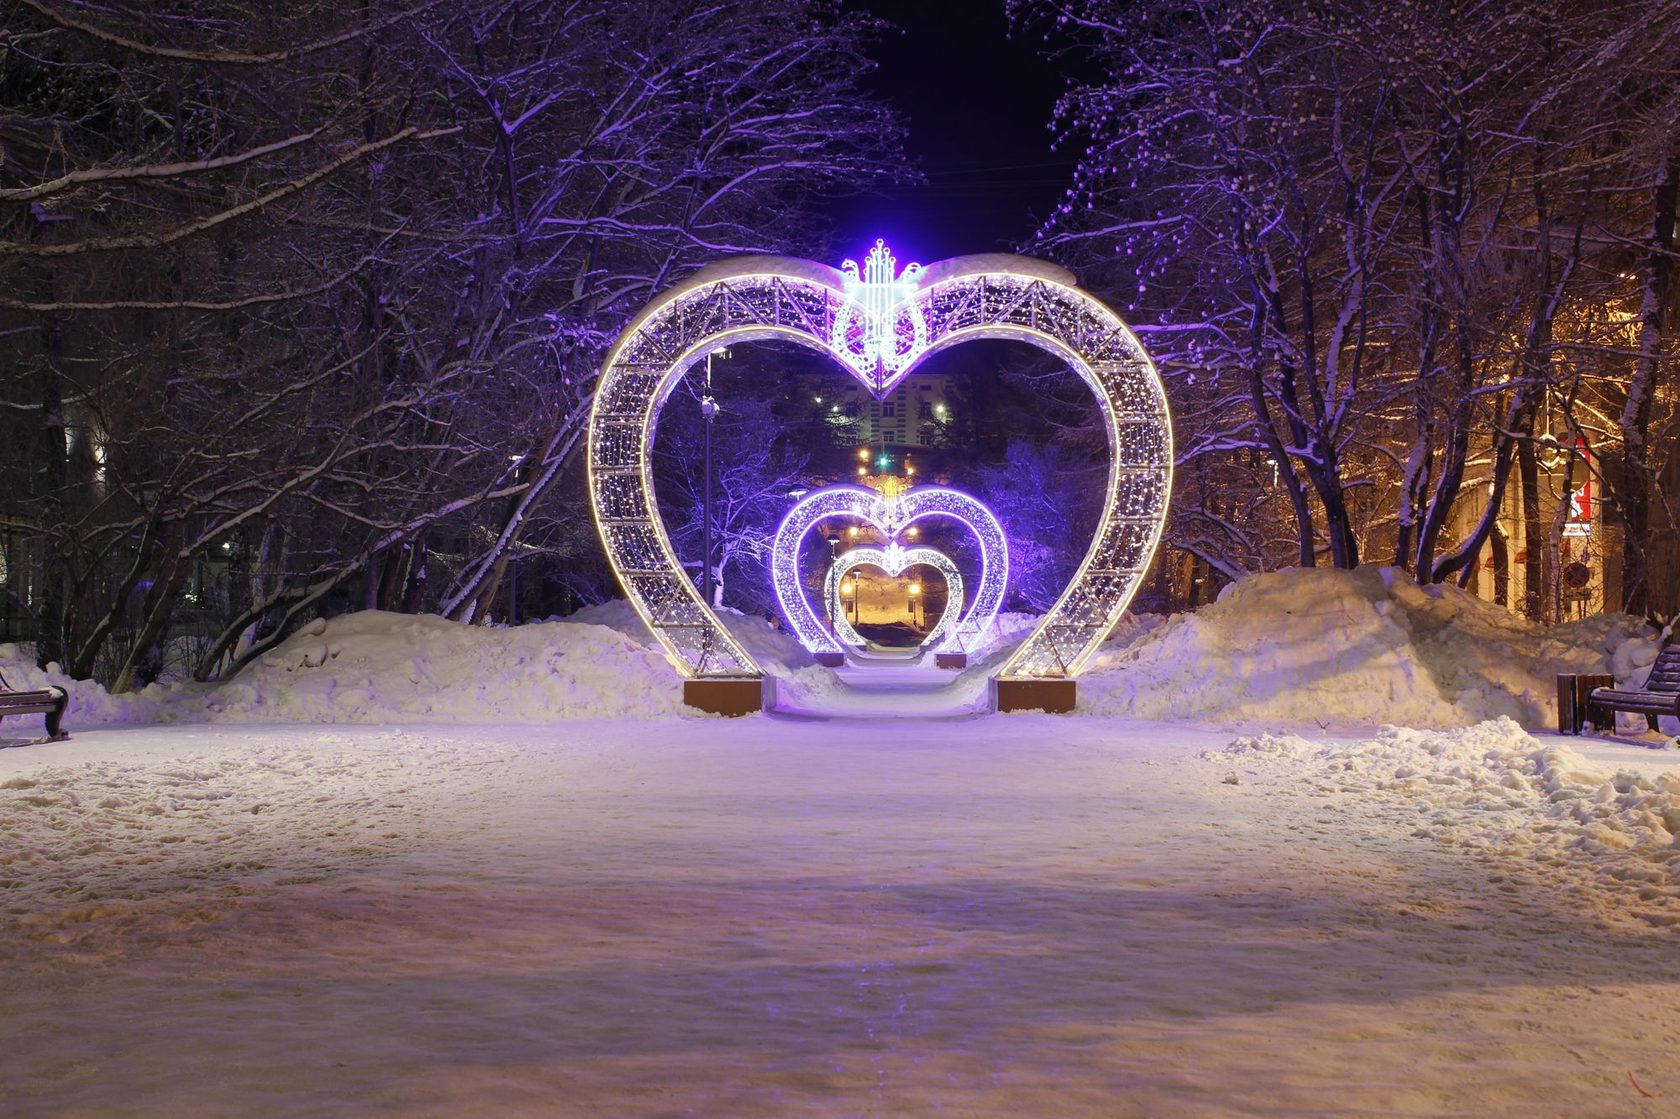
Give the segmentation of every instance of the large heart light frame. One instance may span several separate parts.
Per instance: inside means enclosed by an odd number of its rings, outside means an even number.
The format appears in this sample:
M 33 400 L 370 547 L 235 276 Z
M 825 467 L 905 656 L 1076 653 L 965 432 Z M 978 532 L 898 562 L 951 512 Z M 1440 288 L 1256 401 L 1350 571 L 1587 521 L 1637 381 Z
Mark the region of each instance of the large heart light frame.
M 749 340 L 782 339 L 828 354 L 881 397 L 928 356 L 972 338 L 1025 341 L 1064 359 L 1093 389 L 1109 440 L 1110 460 L 1104 504 L 1090 547 L 1064 593 L 1001 669 L 1000 679 L 1075 677 L 1135 595 L 1161 538 L 1171 489 L 1172 435 L 1165 392 L 1152 362 L 1135 336 L 1113 311 L 1081 289 L 1065 268 L 1007 253 L 957 257 L 895 275 L 891 257 L 879 242 L 862 276 L 854 264 L 842 272 L 816 262 L 786 257 L 742 256 L 712 265 L 657 297 L 630 322 L 604 362 L 589 421 L 587 461 L 592 508 L 605 550 L 625 593 L 680 673 L 688 677 L 759 677 L 762 670 L 723 625 L 684 573 L 656 509 L 651 460 L 654 429 L 661 408 L 688 369 L 714 350 Z
M 840 581 L 861 566 L 877 566 L 890 577 L 896 577 L 915 565 L 927 565 L 939 571 L 947 586 L 947 605 L 939 621 L 917 648 L 943 650 L 954 642 L 963 610 L 964 585 L 960 572 L 948 556 L 934 548 L 924 546 L 909 549 L 893 544 L 884 549 L 871 546 L 855 548 L 841 554 L 829 569 L 824 586 L 825 600 L 831 603 L 838 601 L 837 590 Z M 859 649 L 868 643 L 853 627 L 842 608 L 833 618 L 834 631 L 841 642 Z
M 920 519 L 937 516 L 951 517 L 965 525 L 978 544 L 980 570 L 973 601 L 961 610 L 962 594 L 958 591 L 948 612 L 957 622 L 950 641 L 964 651 L 974 648 L 987 633 L 1003 603 L 1009 577 L 1007 541 L 1003 527 L 985 505 L 963 491 L 937 486 L 916 486 L 890 497 L 863 486 L 844 484 L 813 490 L 799 499 L 781 521 L 771 547 L 771 575 L 783 616 L 800 642 L 813 653 L 841 653 L 845 635 L 838 640 L 822 622 L 820 613 L 809 603 L 800 575 L 799 554 L 802 544 L 820 522 L 835 515 L 864 520 L 889 539 L 895 540 Z

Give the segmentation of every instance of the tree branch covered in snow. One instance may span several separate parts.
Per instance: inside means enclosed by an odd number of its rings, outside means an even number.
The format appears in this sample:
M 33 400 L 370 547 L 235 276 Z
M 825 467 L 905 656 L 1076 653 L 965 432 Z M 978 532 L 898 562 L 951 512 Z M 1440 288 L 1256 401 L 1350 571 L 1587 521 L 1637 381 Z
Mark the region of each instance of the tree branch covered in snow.
M 1425 4 L 1084 0 L 1015 0 L 1017 24 L 1069 37 L 1098 74 L 1066 93 L 1057 123 L 1080 157 L 1076 183 L 1039 238 L 1132 312 L 1171 376 L 1186 464 L 1225 456 L 1224 473 L 1250 455 L 1249 472 L 1230 486 L 1278 491 L 1294 513 L 1295 547 L 1230 555 L 1242 567 L 1391 556 L 1425 582 L 1471 575 L 1519 469 L 1529 506 L 1536 496 L 1529 457 L 1570 408 L 1605 472 L 1632 551 L 1647 548 L 1663 464 L 1647 461 L 1648 431 L 1671 425 L 1676 385 L 1671 176 L 1679 51 L 1680 19 L 1671 8 L 1639 10 L 1630 36 L 1627 11 L 1561 2 L 1448 8 Z M 1239 492 L 1216 494 L 1211 512 L 1180 484 L 1181 509 L 1218 518 L 1245 503 Z M 1531 591 L 1542 583 L 1540 540 L 1527 549 Z M 1630 554 L 1629 604 L 1640 605 L 1641 562 Z
M 899 173 L 898 122 L 856 90 L 875 23 L 825 0 L 723 0 L 698 8 L 680 3 L 386 2 L 352 5 L 326 0 L 262 9 L 215 3 L 184 10 L 29 0 L 17 9 L 0 46 L 0 340 L 10 372 L 1 392 L 0 487 L 10 573 L 36 587 L 40 658 L 126 688 L 155 677 L 172 642 L 191 644 L 198 677 L 235 670 L 317 611 L 443 608 L 463 621 L 489 618 L 522 535 L 570 468 L 599 360 L 628 317 L 657 290 L 721 251 L 817 252 L 826 233 L 819 201 L 833 189 Z

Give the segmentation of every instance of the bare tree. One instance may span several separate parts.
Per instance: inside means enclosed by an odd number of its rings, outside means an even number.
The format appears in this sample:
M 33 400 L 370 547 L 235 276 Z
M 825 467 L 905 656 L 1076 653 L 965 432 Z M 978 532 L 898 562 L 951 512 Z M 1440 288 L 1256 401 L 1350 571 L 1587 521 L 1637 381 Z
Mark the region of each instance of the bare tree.
M 1493 536 L 1513 468 L 1534 540 L 1543 536 L 1534 464 L 1542 406 L 1558 408 L 1602 451 L 1596 419 L 1615 399 L 1630 480 L 1604 475 L 1620 488 L 1630 550 L 1644 549 L 1649 496 L 1665 468 L 1666 447 L 1649 439 L 1671 353 L 1672 182 L 1676 15 L 1670 7 L 1642 10 L 1631 33 L 1619 8 L 1556 2 L 1450 8 L 1424 3 L 1314 5 L 1188 0 L 1168 5 L 1109 0 L 1022 0 L 1014 8 L 1023 21 L 1050 20 L 1101 68 L 1103 76 L 1069 91 L 1060 111 L 1064 134 L 1084 146 L 1077 181 L 1041 240 L 1114 289 L 1147 320 L 1140 329 L 1173 374 L 1183 465 L 1218 461 L 1225 476 L 1197 510 L 1202 552 L 1228 539 L 1235 566 L 1278 562 L 1254 549 L 1259 527 L 1231 517 L 1263 514 L 1229 469 L 1251 453 L 1250 491 L 1275 467 L 1298 527 L 1295 562 L 1312 564 L 1322 543 L 1334 564 L 1351 565 L 1380 545 L 1424 582 L 1468 575 Z M 1637 295 L 1643 340 L 1620 338 L 1616 310 Z M 1465 488 L 1471 464 L 1485 462 L 1491 487 Z M 1531 547 L 1529 587 L 1541 586 L 1541 549 Z M 1645 199 L 1643 229 L 1628 221 L 1628 199 Z M 1629 560 L 1630 598 L 1642 576 L 1639 557 Z M 1472 528 L 1456 534 L 1467 503 Z
M 606 346 L 642 299 L 703 258 L 736 248 L 802 248 L 822 238 L 821 195 L 897 167 L 896 123 L 853 89 L 873 23 L 820 0 L 724 0 L 703 10 L 666 0 L 577 4 L 317 1 L 276 9 L 26 0 L 0 44 L 0 328 L 10 372 L 0 394 L 0 525 L 40 569 L 38 656 L 127 688 L 155 676 L 172 636 L 191 621 L 200 677 L 236 670 L 316 612 L 366 606 L 415 610 L 438 602 L 456 618 L 481 618 L 534 516 L 575 447 L 594 370 Z

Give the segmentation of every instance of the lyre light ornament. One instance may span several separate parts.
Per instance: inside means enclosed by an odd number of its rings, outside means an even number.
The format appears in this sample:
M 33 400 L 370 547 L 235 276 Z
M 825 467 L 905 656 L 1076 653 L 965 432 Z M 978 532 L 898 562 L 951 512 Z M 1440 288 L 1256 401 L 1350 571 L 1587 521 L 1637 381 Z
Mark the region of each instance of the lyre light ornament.
M 831 345 L 879 394 L 895 376 L 905 371 L 928 348 L 927 321 L 913 297 L 924 270 L 920 264 L 910 262 L 899 273 L 894 256 L 882 239 L 877 239 L 861 270 L 855 260 L 844 260 L 841 270 L 844 288 L 850 299 L 833 320 Z
M 947 651 L 955 644 L 959 625 L 963 620 L 961 607 L 964 596 L 964 584 L 959 570 L 949 557 L 936 549 L 924 547 L 906 549 L 895 542 L 883 549 L 871 547 L 857 548 L 842 554 L 831 567 L 825 581 L 825 600 L 834 603 L 837 587 L 841 598 L 848 597 L 853 574 L 862 566 L 877 566 L 889 576 L 896 577 L 913 566 L 926 565 L 939 570 L 947 585 L 947 604 L 939 621 L 920 644 L 920 648 Z M 841 643 L 856 648 L 862 648 L 866 643 L 846 616 L 846 612 L 840 609 L 832 618 L 834 629 Z M 920 597 L 922 585 L 914 581 L 908 588 L 908 596 Z
M 984 504 L 964 492 L 944 487 L 913 487 L 891 497 L 861 486 L 841 485 L 810 491 L 791 508 L 778 528 L 771 550 L 771 575 L 782 614 L 792 632 L 811 652 L 840 653 L 844 646 L 860 647 L 863 643 L 850 628 L 835 624 L 838 635 L 823 624 L 822 613 L 809 601 L 800 575 L 799 558 L 804 543 L 820 522 L 837 516 L 863 521 L 889 542 L 886 549 L 856 547 L 841 553 L 829 571 L 823 590 L 830 604 L 835 588 L 855 566 L 852 556 L 884 556 L 889 560 L 861 559 L 898 575 L 909 563 L 926 562 L 944 572 L 953 589 L 940 624 L 922 645 L 941 651 L 966 651 L 976 648 L 989 632 L 1006 594 L 1009 576 L 1007 535 L 996 517 Z M 964 585 L 948 557 L 932 548 L 904 549 L 898 539 L 921 534 L 916 522 L 935 516 L 946 516 L 964 525 L 977 544 L 981 564 L 973 600 L 963 609 Z M 902 556 L 924 553 L 930 558 L 890 566 Z M 847 526 L 846 537 L 855 539 L 860 531 L 856 524 Z
M 1093 389 L 1109 441 L 1110 467 L 1094 540 L 1064 593 L 1002 668 L 1003 678 L 1073 677 L 1120 617 L 1142 580 L 1161 536 L 1172 482 L 1172 438 L 1164 389 L 1146 352 L 1118 316 L 1083 290 L 1064 268 L 1031 258 L 1002 254 L 959 257 L 899 271 L 884 243 L 878 243 L 860 268 L 838 270 L 814 261 L 747 255 L 711 265 L 658 296 L 631 321 L 604 361 L 588 423 L 588 478 L 592 508 L 607 556 L 628 598 L 680 672 L 688 676 L 755 677 L 759 667 L 722 624 L 684 572 L 657 510 L 650 459 L 657 416 L 677 383 L 705 354 L 739 342 L 782 338 L 826 354 L 878 396 L 888 391 L 922 358 L 968 339 L 991 338 L 1027 342 L 1065 361 Z

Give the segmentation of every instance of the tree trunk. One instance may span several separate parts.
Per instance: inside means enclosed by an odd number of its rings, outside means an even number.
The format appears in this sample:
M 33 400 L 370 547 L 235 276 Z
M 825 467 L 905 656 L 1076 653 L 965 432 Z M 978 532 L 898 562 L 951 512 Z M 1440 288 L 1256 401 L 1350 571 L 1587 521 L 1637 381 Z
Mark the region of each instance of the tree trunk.
M 412 614 L 419 613 L 424 604 L 427 576 L 427 534 L 422 532 L 413 543 L 413 549 L 407 573 L 401 608 L 403 613 Z
M 1623 608 L 1633 614 L 1645 613 L 1650 601 L 1650 559 L 1648 553 L 1652 524 L 1653 493 L 1660 464 L 1654 461 L 1649 429 L 1668 324 L 1665 315 L 1675 243 L 1677 189 L 1680 185 L 1680 146 L 1672 146 L 1657 175 L 1653 191 L 1653 216 L 1647 243 L 1640 322 L 1639 351 L 1619 421 L 1624 453 L 1620 502 L 1623 521 Z
M 1539 513 L 1538 467 L 1532 441 L 1525 440 L 1517 447 L 1521 501 L 1523 510 L 1524 532 L 1523 562 L 1524 568 L 1524 615 L 1534 621 L 1544 621 L 1544 603 L 1541 559 L 1543 550 L 1544 532 Z
M 1506 535 L 1496 524 L 1490 535 L 1494 590 L 1494 603 L 1501 606 L 1509 606 L 1509 552 Z

